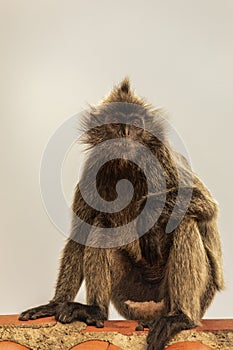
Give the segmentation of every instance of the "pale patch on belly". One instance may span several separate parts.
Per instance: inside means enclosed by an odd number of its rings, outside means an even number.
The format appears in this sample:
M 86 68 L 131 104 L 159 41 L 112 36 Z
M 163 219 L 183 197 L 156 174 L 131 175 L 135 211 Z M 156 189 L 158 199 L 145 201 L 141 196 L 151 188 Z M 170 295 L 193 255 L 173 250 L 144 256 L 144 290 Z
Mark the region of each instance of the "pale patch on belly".
M 165 305 L 163 300 L 160 302 L 149 301 L 143 302 L 136 302 L 129 300 L 128 300 L 124 303 L 126 304 L 138 314 L 140 319 L 152 319 L 159 316 L 163 313 Z

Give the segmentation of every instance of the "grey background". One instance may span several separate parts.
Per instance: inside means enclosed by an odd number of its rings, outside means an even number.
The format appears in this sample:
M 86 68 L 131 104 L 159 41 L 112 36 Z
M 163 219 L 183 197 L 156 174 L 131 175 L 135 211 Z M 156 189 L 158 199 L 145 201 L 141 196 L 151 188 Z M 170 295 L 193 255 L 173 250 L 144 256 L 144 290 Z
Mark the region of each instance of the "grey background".
M 137 92 L 156 106 L 164 106 L 169 113 L 171 121 L 182 137 L 190 154 L 194 169 L 209 187 L 220 204 L 220 214 L 219 223 L 223 244 L 226 290 L 217 297 L 205 316 L 212 318 L 233 317 L 232 228 L 232 152 L 233 140 L 232 136 L 233 42 L 233 2 L 229 0 L 195 0 L 139 1 L 135 0 L 101 1 L 61 1 L 1 0 L 0 7 L 1 62 L 0 66 L 1 158 L 1 196 L 0 207 L 1 213 L 0 260 L 1 280 L 0 297 L 1 303 L 0 314 L 18 313 L 26 308 L 47 302 L 53 295 L 60 253 L 65 239 L 50 222 L 41 202 L 39 183 L 40 160 L 49 138 L 60 124 L 86 106 L 86 102 L 97 103 L 124 75 L 129 75 Z M 82 160 L 79 147 L 74 146 L 65 160 L 63 170 L 63 184 L 67 199 L 70 203 Z M 80 301 L 84 301 L 84 287 L 77 296 Z M 111 318 L 118 318 L 116 312 L 111 308 Z

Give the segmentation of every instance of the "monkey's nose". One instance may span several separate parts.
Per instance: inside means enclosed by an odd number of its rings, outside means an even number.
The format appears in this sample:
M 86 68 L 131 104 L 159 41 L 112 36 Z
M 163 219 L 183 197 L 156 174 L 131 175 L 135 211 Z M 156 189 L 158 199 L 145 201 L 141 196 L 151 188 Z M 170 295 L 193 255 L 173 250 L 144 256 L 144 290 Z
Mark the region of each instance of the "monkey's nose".
M 128 137 L 130 133 L 130 127 L 131 126 L 127 125 L 125 127 L 125 136 Z

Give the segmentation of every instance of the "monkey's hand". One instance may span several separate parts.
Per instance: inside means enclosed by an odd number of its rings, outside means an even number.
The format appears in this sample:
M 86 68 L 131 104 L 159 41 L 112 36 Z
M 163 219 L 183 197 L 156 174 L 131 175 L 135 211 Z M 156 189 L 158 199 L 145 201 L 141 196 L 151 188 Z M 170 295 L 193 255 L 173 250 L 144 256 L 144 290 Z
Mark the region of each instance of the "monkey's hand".
M 104 313 L 99 306 L 95 305 L 85 305 L 80 303 L 74 302 L 65 302 L 61 304 L 57 308 L 56 312 L 55 317 L 56 320 L 62 323 L 69 323 L 75 321 L 82 321 L 88 324 L 89 325 L 94 325 L 99 328 L 105 327 L 104 326 L 104 319 L 106 319 L 106 317 L 104 317 Z
M 155 320 L 149 327 L 149 333 L 147 339 L 148 346 L 146 350 L 164 350 L 166 345 L 171 339 L 175 335 L 182 330 L 185 330 L 193 328 L 196 326 L 185 314 L 181 313 L 171 316 L 162 316 Z
M 30 320 L 34 320 L 38 318 L 46 317 L 50 316 L 54 316 L 56 312 L 56 308 L 60 304 L 52 301 L 50 303 L 33 308 L 27 310 L 21 313 L 19 317 L 19 320 L 25 321 Z

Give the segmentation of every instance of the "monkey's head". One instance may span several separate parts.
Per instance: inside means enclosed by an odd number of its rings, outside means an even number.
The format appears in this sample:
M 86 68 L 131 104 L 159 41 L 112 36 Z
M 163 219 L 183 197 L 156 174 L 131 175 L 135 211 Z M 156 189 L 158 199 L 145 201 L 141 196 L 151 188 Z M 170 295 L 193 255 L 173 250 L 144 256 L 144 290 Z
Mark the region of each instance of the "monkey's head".
M 83 117 L 82 124 L 85 134 L 82 139 L 83 143 L 88 144 L 90 148 L 102 142 L 107 140 L 120 138 L 129 140 L 129 139 L 151 146 L 159 145 L 165 142 L 166 128 L 166 121 L 162 114 L 160 109 L 155 109 L 143 99 L 137 96 L 131 88 L 130 83 L 128 78 L 125 78 L 119 85 L 114 87 L 110 94 L 105 98 L 101 102 L 98 106 L 89 108 L 91 109 Z

